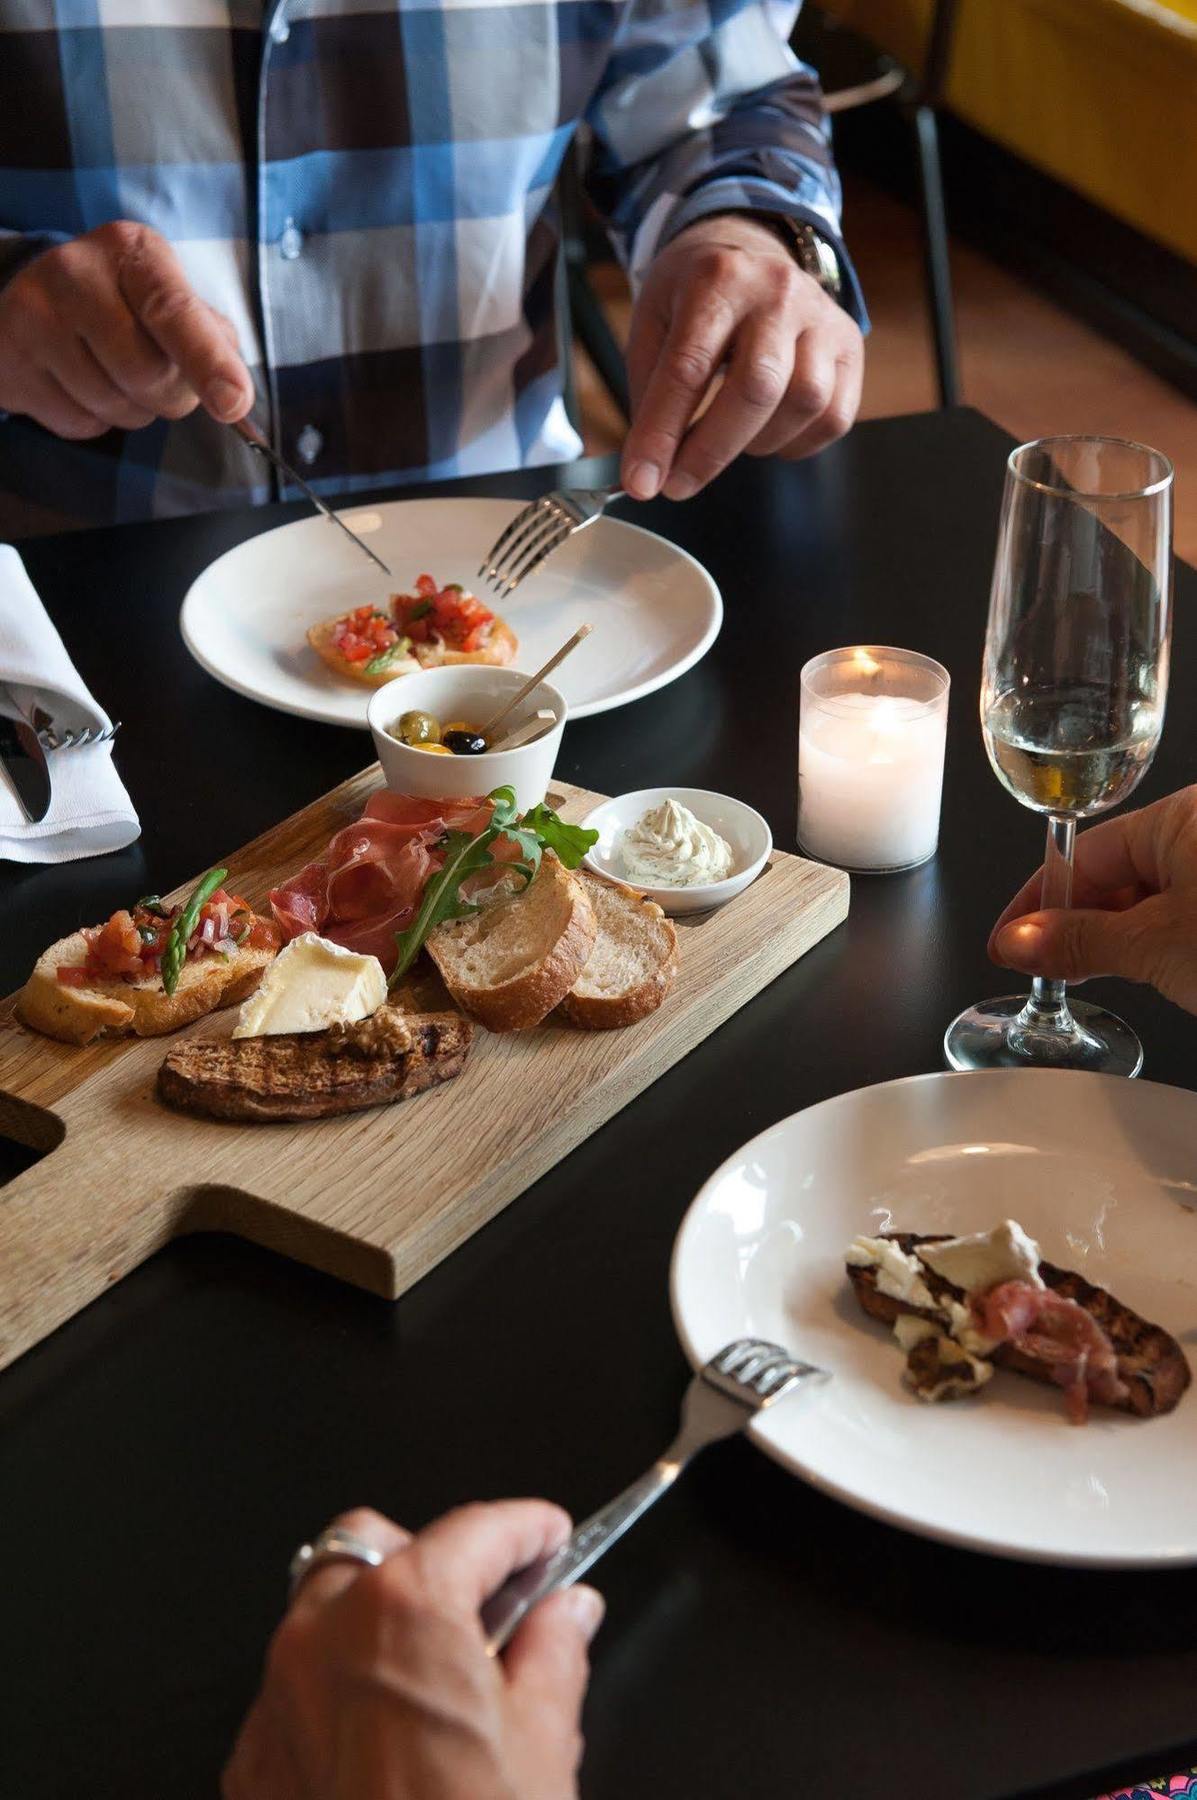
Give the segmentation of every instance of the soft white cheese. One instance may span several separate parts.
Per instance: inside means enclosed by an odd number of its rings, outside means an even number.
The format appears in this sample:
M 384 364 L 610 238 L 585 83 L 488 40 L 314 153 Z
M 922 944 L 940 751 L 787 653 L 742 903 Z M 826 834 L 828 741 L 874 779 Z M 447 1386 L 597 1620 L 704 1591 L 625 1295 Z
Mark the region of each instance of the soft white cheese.
M 905 1252 L 893 1241 L 880 1237 L 856 1236 L 848 1248 L 845 1261 L 852 1266 L 877 1268 L 877 1288 L 882 1294 L 915 1307 L 934 1308 L 937 1304 L 924 1279 L 924 1272 L 917 1258 Z
M 1040 1257 L 1039 1248 L 1016 1221 L 1007 1220 L 990 1231 L 921 1246 L 919 1253 L 922 1261 L 936 1273 L 967 1293 L 982 1292 L 1008 1281 L 1021 1281 L 1042 1289 L 1044 1284 L 1038 1272 Z
M 310 932 L 294 938 L 267 968 L 259 988 L 244 1002 L 233 1034 L 234 1038 L 317 1031 L 338 1022 L 352 1023 L 372 1015 L 387 997 L 387 982 L 378 958 L 353 952 Z
M 973 1354 L 931 1322 L 912 1315 L 901 1315 L 894 1321 L 893 1332 L 908 1357 L 913 1350 L 928 1339 L 936 1340 L 939 1374 L 936 1380 L 918 1379 L 908 1362 L 905 1379 L 920 1399 L 930 1403 L 973 1394 L 993 1377 L 993 1365 L 983 1358 Z
M 735 858 L 728 842 L 681 803 L 669 797 L 657 807 L 646 811 L 635 825 L 625 830 L 619 846 L 623 870 L 629 880 L 668 886 L 687 886 L 719 882 L 731 874 Z

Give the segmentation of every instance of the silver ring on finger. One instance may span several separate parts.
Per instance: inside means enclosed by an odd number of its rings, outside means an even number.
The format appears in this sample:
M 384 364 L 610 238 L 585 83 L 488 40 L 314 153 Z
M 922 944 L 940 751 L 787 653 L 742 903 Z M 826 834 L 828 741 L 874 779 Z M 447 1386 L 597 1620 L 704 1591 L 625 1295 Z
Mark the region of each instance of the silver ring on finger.
M 351 1561 L 370 1568 L 378 1567 L 386 1560 L 384 1552 L 364 1539 L 334 1525 L 322 1531 L 313 1541 L 302 1544 L 292 1557 L 289 1567 L 289 1598 L 293 1599 L 303 1580 L 317 1568 L 327 1563 L 337 1561 Z

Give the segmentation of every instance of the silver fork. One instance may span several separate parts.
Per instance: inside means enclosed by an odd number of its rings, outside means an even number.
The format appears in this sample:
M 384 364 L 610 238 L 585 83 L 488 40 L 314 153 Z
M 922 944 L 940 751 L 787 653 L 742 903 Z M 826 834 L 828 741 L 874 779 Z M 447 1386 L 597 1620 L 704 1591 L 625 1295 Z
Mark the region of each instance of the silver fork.
M 489 1654 L 500 1652 L 528 1611 L 555 1590 L 573 1584 L 670 1487 L 697 1451 L 742 1429 L 756 1413 L 768 1408 L 806 1378 L 830 1379 L 828 1371 L 796 1359 L 778 1345 L 757 1339 L 741 1339 L 728 1344 L 699 1371 L 690 1383 L 683 1400 L 680 1429 L 672 1444 L 642 1477 L 577 1528 L 555 1553 L 514 1574 L 483 1606 L 481 1613 Z
M 104 728 L 84 728 L 78 731 L 70 730 L 59 732 L 53 723 L 51 716 L 42 708 L 34 706 L 28 718 L 44 748 L 48 750 L 68 749 L 110 742 L 120 729 L 121 721 L 117 721 Z
M 600 517 L 610 503 L 625 496 L 622 488 L 554 491 L 523 507 L 495 542 L 477 572 L 500 598 L 507 596 L 561 544 Z

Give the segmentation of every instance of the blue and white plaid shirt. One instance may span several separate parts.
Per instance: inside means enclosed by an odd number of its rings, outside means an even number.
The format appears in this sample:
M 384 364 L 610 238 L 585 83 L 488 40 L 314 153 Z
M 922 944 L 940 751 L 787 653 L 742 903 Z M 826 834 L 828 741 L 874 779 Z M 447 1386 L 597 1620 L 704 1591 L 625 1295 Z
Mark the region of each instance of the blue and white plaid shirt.
M 558 234 L 551 193 L 565 148 L 582 123 L 592 135 L 589 187 L 635 280 L 665 240 L 704 214 L 745 208 L 809 220 L 840 248 L 856 316 L 861 304 L 839 237 L 839 194 L 817 82 L 786 45 L 799 5 L 776 0 L 67 0 L 0 0 L 0 282 L 40 251 L 117 218 L 147 222 L 172 242 L 197 293 L 231 318 L 258 391 L 256 416 L 318 489 L 344 491 L 569 459 L 581 448 L 564 410 L 553 296 Z M 63 442 L 23 418 L 0 419 L 0 514 L 23 507 L 34 524 L 133 520 L 271 498 L 261 466 L 228 429 L 198 415 L 81 443 Z

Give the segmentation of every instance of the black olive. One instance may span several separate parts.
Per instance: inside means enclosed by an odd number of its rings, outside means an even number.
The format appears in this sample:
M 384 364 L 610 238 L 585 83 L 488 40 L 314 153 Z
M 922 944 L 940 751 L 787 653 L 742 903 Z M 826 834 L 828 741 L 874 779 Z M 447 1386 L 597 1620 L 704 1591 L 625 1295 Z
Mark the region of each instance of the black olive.
M 456 755 L 480 755 L 487 751 L 486 739 L 478 733 L 464 730 L 452 730 L 445 733 L 442 739 L 443 745 Z

